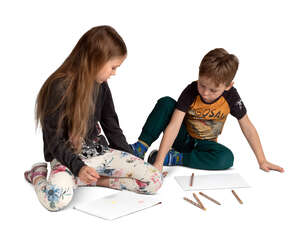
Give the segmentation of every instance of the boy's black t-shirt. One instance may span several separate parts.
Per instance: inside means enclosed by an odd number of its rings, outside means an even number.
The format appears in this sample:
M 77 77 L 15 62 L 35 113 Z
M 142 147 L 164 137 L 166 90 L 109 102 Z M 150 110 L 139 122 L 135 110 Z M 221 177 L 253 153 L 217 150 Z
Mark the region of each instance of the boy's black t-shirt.
M 119 125 L 118 117 L 115 111 L 114 105 L 110 89 L 107 82 L 100 84 L 95 84 L 95 91 L 94 95 L 95 99 L 95 109 L 93 117 L 89 119 L 88 133 L 84 141 L 91 141 L 96 137 L 98 133 L 96 126 L 98 120 L 109 142 L 109 147 L 131 153 L 133 153 L 132 149 L 127 142 L 125 137 Z M 68 128 L 65 122 L 61 132 L 57 135 L 57 128 L 59 116 L 64 107 L 63 105 L 57 110 L 44 119 L 43 135 L 45 160 L 50 162 L 55 158 L 64 165 L 68 167 L 75 176 L 78 176 L 79 171 L 85 164 L 80 158 L 78 154 L 76 154 L 68 143 Z M 49 109 L 53 108 L 57 105 L 65 91 L 62 85 L 62 80 L 57 80 L 51 88 L 50 96 L 51 100 L 50 104 L 48 105 Z
M 218 135 L 221 134 L 224 124 L 229 113 L 233 116 L 239 120 L 246 114 L 246 109 L 235 87 L 233 87 L 227 91 L 224 91 L 224 93 L 212 103 L 205 103 L 198 91 L 197 85 L 197 81 L 194 81 L 185 88 L 181 94 L 176 104 L 176 108 L 186 113 L 184 121 L 188 132 L 193 138 L 205 140 L 217 140 Z

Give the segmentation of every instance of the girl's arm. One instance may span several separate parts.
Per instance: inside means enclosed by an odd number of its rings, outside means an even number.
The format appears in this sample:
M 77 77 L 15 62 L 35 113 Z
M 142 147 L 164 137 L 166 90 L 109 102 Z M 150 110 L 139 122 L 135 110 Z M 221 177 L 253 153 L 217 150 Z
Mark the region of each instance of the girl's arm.
M 87 166 L 73 150 L 69 144 L 70 143 L 66 143 L 66 140 L 63 135 L 66 133 L 65 130 L 58 135 L 56 132 L 56 127 L 58 118 L 58 114 L 56 113 L 51 116 L 49 116 L 45 119 L 43 131 L 43 136 L 45 145 L 44 150 L 45 148 L 45 154 L 52 157 L 56 159 L 64 165 L 68 167 L 74 175 L 74 176 L 79 177 L 81 181 L 87 184 L 92 184 L 90 183 L 96 182 L 99 177 L 98 173 L 94 168 Z
M 94 182 L 96 182 L 99 176 L 95 169 L 88 166 L 83 162 L 77 153 L 75 153 L 71 145 L 68 141 L 68 137 L 69 137 L 66 123 L 62 123 L 62 128 L 58 134 L 57 131 L 58 122 L 60 114 L 64 109 L 65 105 L 61 105 L 54 112 L 47 115 L 44 119 L 43 123 L 43 127 L 44 153 L 46 161 L 50 161 L 55 158 L 61 163 L 70 169 L 74 176 L 79 177 L 81 181 L 87 184 Z M 55 108 L 60 101 L 64 93 L 64 89 L 59 84 L 55 84 L 52 88 L 50 92 L 50 96 L 51 100 L 47 107 L 50 109 Z
M 267 161 L 264 154 L 262 146 L 260 141 L 259 136 L 254 126 L 251 122 L 247 114 L 238 121 L 241 129 L 249 144 L 255 155 L 259 165 L 261 169 L 267 172 L 271 170 L 275 170 L 280 172 L 284 172 L 283 168 L 280 167 Z
M 66 143 L 66 139 L 64 137 L 65 131 L 60 132 L 62 133 L 57 134 L 56 129 L 57 131 L 58 112 L 48 116 L 44 121 L 43 133 L 44 147 L 44 151 L 45 157 L 48 157 L 48 159 L 55 158 L 64 165 L 68 167 L 75 176 L 78 176 L 80 169 L 85 166 L 84 162 L 80 159 L 78 155 L 74 153 L 70 145 Z
M 185 116 L 185 112 L 183 112 L 177 109 L 175 109 L 170 121 L 167 127 L 164 132 L 164 133 L 159 149 L 154 165 L 157 168 L 161 171 L 162 171 L 164 159 L 167 153 L 173 144 L 177 136 Z
M 133 154 L 134 153 L 132 149 L 127 142 L 122 130 L 121 130 L 117 114 L 115 111 L 114 105 L 112 97 L 111 92 L 107 83 L 106 82 L 101 85 L 103 88 L 103 93 L 100 100 L 104 100 L 100 121 L 101 126 L 109 142 L 111 148 L 112 148 L 128 152 Z

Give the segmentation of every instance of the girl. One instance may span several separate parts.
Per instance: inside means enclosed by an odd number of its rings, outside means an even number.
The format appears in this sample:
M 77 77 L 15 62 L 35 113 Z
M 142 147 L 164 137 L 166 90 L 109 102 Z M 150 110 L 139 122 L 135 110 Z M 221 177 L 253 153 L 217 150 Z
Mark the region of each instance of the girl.
M 36 124 L 41 124 L 43 135 L 45 160 L 51 164 L 51 173 L 47 181 L 47 163 L 38 163 L 33 165 L 31 169 L 24 174 L 27 181 L 33 184 L 39 200 L 44 207 L 52 212 L 65 208 L 70 202 L 73 196 L 73 189 L 80 185 L 104 186 L 116 189 L 125 189 L 139 193 L 154 194 L 162 185 L 162 175 L 155 167 L 128 153 L 133 153 L 120 127 L 107 81 L 110 76 L 115 74 L 117 69 L 126 58 L 127 50 L 125 43 L 117 32 L 111 26 L 99 26 L 91 29 L 83 35 L 65 61 L 46 81 L 39 92 L 36 103 Z M 111 146 L 108 147 L 104 138 L 101 134 L 100 124 Z

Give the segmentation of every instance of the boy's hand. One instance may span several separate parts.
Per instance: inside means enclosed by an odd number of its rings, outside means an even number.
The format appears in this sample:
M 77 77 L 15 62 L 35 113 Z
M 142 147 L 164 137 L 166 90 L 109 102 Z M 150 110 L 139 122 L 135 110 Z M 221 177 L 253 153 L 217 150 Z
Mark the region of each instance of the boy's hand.
M 162 174 L 164 178 L 168 175 L 168 172 L 166 171 L 163 172 L 163 165 L 158 163 L 154 163 L 153 166 L 159 170 Z
M 99 174 L 97 172 L 94 168 L 87 166 L 83 166 L 80 170 L 78 176 L 81 181 L 87 184 L 90 184 L 94 182 L 97 182 L 98 178 L 100 178 Z
M 259 164 L 260 168 L 261 169 L 265 171 L 265 172 L 269 172 L 270 170 L 274 170 L 280 172 L 284 172 L 284 169 L 277 165 L 271 163 L 267 161 L 265 161 Z
M 163 169 L 163 164 L 159 163 L 155 163 L 152 165 L 156 168 L 162 173 Z

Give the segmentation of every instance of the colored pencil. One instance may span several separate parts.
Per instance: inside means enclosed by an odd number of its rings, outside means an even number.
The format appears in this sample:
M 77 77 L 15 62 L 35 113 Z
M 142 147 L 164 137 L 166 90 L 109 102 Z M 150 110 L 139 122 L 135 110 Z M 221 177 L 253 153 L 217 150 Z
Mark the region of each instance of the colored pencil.
M 240 199 L 234 190 L 232 190 L 232 192 L 233 194 L 240 204 L 243 204 L 242 200 Z
M 205 194 L 201 192 L 199 192 L 199 194 L 211 201 L 219 205 L 221 205 L 221 203 L 220 203 L 214 199 Z
M 193 184 L 194 177 L 194 173 L 192 173 L 190 181 L 190 186 L 194 185 Z
M 184 200 L 185 200 L 193 205 L 198 207 L 202 209 L 203 209 L 199 204 L 185 197 L 184 196 Z
M 207 210 L 206 209 L 198 197 L 194 192 L 193 195 L 196 200 L 203 210 Z

